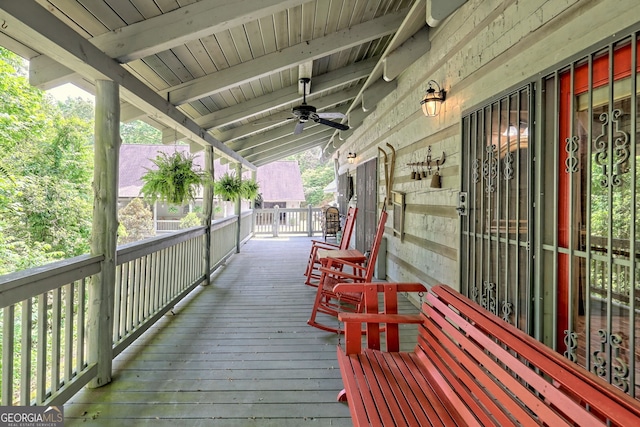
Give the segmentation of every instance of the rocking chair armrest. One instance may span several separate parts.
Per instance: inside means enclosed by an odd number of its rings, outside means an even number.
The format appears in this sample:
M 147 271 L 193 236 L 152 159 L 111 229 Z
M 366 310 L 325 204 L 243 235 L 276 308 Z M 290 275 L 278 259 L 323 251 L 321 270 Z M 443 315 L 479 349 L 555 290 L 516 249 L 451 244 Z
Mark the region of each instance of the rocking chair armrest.
M 319 271 L 326 273 L 331 276 L 335 278 L 339 278 L 340 280 L 347 279 L 356 280 L 360 280 L 364 279 L 364 276 L 356 274 L 349 273 L 342 271 L 330 268 L 320 267 Z M 360 271 L 365 272 L 367 268 L 365 268 L 356 264 L 352 266 L 353 268 Z
M 333 265 L 351 267 L 355 269 L 366 270 L 366 268 L 361 263 L 357 263 L 338 258 L 329 258 L 327 264 L 323 267 L 328 272 L 332 272 L 337 271 L 332 268 Z
M 318 240 L 312 240 L 312 247 L 320 248 L 323 247 L 327 249 L 332 249 L 341 247 L 337 244 L 331 243 Z

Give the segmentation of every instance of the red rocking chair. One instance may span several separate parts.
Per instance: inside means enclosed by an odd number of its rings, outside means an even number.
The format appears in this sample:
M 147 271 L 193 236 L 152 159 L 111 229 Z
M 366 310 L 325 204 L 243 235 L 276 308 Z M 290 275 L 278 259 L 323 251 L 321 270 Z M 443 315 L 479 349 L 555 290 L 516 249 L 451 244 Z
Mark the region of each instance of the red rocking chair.
M 357 208 L 351 207 L 348 211 L 344 226 L 342 230 L 342 236 L 340 244 L 329 243 L 325 241 L 313 240 L 307 267 L 304 273 L 306 277 L 305 285 L 317 287 L 321 275 L 319 271 L 319 268 L 321 264 L 318 255 L 318 249 L 335 250 L 343 250 L 348 249 L 357 213 Z
M 343 333 L 342 329 L 336 326 L 331 326 L 321 323 L 317 320 L 317 316 L 320 312 L 337 318 L 339 312 L 362 312 L 363 307 L 362 300 L 362 293 L 358 292 L 352 293 L 337 293 L 332 290 L 337 283 L 366 283 L 371 282 L 380 245 L 384 232 L 385 223 L 388 215 L 384 206 L 380 216 L 375 236 L 366 265 L 354 263 L 336 258 L 328 258 L 326 266 L 319 268 L 321 274 L 316 296 L 308 324 L 317 328 L 332 332 Z

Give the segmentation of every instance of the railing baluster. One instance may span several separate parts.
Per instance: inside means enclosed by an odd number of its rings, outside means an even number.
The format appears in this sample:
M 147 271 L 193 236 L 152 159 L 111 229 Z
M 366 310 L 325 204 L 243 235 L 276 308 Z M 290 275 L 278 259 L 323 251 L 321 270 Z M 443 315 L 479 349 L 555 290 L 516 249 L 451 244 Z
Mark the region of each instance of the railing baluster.
M 59 288 L 52 291 L 52 297 L 53 301 L 52 305 L 51 336 L 51 373 L 51 380 L 50 384 L 51 392 L 59 391 L 60 383 L 61 344 L 62 335 L 61 332 L 62 325 L 61 306 L 61 290 Z
M 85 357 L 87 353 L 86 351 L 85 334 L 85 323 L 87 306 L 86 302 L 87 292 L 87 278 L 82 278 L 78 288 L 78 303 L 76 323 L 77 338 L 76 357 L 76 371 L 81 372 L 84 368 L 86 364 L 86 360 Z
M 13 360 L 14 356 L 15 322 L 15 305 L 11 305 L 3 309 L 3 315 L 2 358 L 2 387 L 0 391 L 1 396 L 0 405 L 5 406 L 11 406 L 13 403 L 13 397 L 14 367 Z
M 71 381 L 73 373 L 74 338 L 74 309 L 75 283 L 70 283 L 64 287 L 65 291 L 64 299 L 65 303 L 65 317 L 64 321 L 65 331 L 65 336 L 64 365 L 63 372 L 64 377 L 63 379 L 65 384 L 67 384 Z
M 21 369 L 20 376 L 21 380 L 20 391 L 20 405 L 23 406 L 31 404 L 31 387 L 32 377 L 31 373 L 32 337 L 32 328 L 33 324 L 32 317 L 32 309 L 33 299 L 30 298 L 22 302 L 22 309 L 21 324 L 22 328 L 21 335 Z
M 36 324 L 37 331 L 36 366 L 36 403 L 39 404 L 45 400 L 46 382 L 46 365 L 47 343 L 47 331 L 48 327 L 47 314 L 47 303 L 48 293 L 38 295 L 38 304 L 37 302 L 38 312 L 38 321 Z
M 122 286 L 123 282 L 122 271 L 123 265 L 117 265 L 115 271 L 114 305 L 115 313 L 113 323 L 113 333 L 112 340 L 115 342 L 119 341 L 121 335 L 120 330 L 123 312 L 122 311 Z

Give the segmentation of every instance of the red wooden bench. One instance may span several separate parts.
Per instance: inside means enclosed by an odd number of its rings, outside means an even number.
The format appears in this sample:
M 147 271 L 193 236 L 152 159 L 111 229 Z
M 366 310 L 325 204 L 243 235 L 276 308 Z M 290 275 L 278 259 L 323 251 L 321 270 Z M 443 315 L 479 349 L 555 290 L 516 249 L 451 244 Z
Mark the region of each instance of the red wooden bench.
M 533 425 L 562 426 L 640 426 L 640 403 L 581 367 L 562 356 L 445 285 L 438 285 L 428 292 L 420 315 L 398 315 L 385 308 L 387 314 L 363 313 L 342 313 L 338 316 L 345 324 L 345 350 L 338 346 L 338 360 L 345 388 L 337 397 L 348 402 L 355 426 L 393 426 L 464 425 L 487 426 Z M 386 333 L 387 351 L 380 351 L 380 323 L 388 328 L 403 323 L 418 323 L 418 342 L 412 352 L 399 352 L 398 335 Z M 334 292 L 362 292 L 369 284 L 338 284 Z M 361 331 L 363 322 L 367 327 L 367 346 L 363 350 Z

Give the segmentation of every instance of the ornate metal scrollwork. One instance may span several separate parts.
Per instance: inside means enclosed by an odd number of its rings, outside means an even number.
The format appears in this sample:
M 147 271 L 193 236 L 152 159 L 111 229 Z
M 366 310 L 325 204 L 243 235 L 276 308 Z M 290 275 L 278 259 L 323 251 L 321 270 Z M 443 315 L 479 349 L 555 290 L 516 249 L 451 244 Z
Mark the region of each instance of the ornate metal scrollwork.
M 608 366 L 607 359 L 607 345 L 611 346 L 611 356 L 612 360 L 610 364 L 611 370 L 611 382 L 625 392 L 629 392 L 629 366 L 620 355 L 623 342 L 623 337 L 618 334 L 609 333 L 605 330 L 601 329 L 597 331 L 600 338 L 600 349 L 593 352 L 594 359 L 593 366 L 593 372 L 600 377 L 606 378 Z
M 578 346 L 578 333 L 566 330 L 563 332 L 565 333 L 564 342 L 567 348 L 565 352 L 563 353 L 566 358 L 575 363 L 577 360 L 576 350 Z
M 485 191 L 487 194 L 495 192 L 495 179 L 497 175 L 498 171 L 498 167 L 496 157 L 496 146 L 497 145 L 493 144 L 486 147 L 487 158 L 483 161 L 483 178 L 485 179 L 486 183 Z
M 600 182 L 602 187 L 612 186 L 616 187 L 622 184 L 620 177 L 625 171 L 622 166 L 628 161 L 630 154 L 630 138 L 628 133 L 620 129 L 620 125 L 619 118 L 623 115 L 623 111 L 619 109 L 614 109 L 611 114 L 603 113 L 598 117 L 602 125 L 602 133 L 593 140 L 595 159 L 596 164 L 601 167 L 603 176 Z M 613 159 L 612 167 L 612 171 L 608 171 L 609 157 L 609 145 L 607 128 L 615 123 L 615 129 L 613 133 L 613 146 L 611 147 Z
M 474 283 L 471 289 L 471 299 L 476 302 L 478 303 L 482 302 L 477 298 L 479 297 L 479 293 L 478 286 L 475 284 Z
M 480 179 L 479 171 L 480 167 L 480 160 L 475 158 L 472 164 L 472 179 L 474 184 L 478 183 Z
M 566 139 L 566 144 L 565 149 L 568 155 L 567 159 L 565 161 L 565 171 L 568 173 L 574 173 L 578 171 L 579 160 L 576 154 L 579 149 L 579 137 L 575 136 Z
M 504 180 L 509 180 L 513 179 L 514 174 L 513 163 L 513 156 L 511 152 L 509 152 L 505 155 L 504 162 Z
M 486 309 L 493 313 L 497 315 L 497 308 L 495 290 L 496 287 L 494 283 L 488 281 L 484 281 L 483 286 L 483 290 L 480 304 Z
M 502 319 L 507 322 L 514 324 L 511 320 L 511 316 L 513 312 L 513 304 L 505 300 L 505 301 L 502 302 Z
M 600 349 L 593 352 L 594 361 L 593 362 L 593 372 L 597 375 L 601 377 L 605 377 L 607 370 L 606 350 L 607 336 L 607 331 L 601 329 L 597 331 L 600 338 Z
M 612 383 L 622 389 L 626 394 L 629 390 L 629 368 L 627 364 L 620 355 L 622 344 L 623 346 L 623 336 L 616 334 L 611 334 L 609 339 L 612 350 L 612 358 L 617 363 L 612 363 Z

